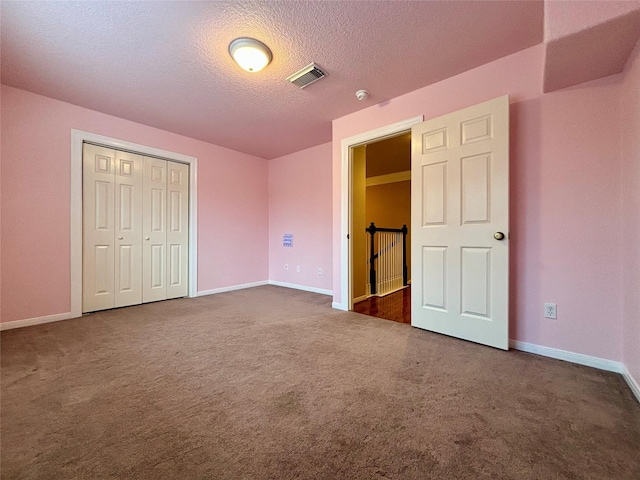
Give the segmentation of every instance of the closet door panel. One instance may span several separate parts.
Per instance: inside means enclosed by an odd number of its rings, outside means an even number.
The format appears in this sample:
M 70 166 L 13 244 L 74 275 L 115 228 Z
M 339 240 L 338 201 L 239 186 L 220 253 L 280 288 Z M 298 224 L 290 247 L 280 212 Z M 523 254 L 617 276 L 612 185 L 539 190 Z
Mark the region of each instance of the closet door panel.
M 167 250 L 166 246 L 167 222 L 166 201 L 167 185 L 167 161 L 148 157 L 143 157 L 144 174 L 143 179 L 143 256 L 142 268 L 143 288 L 143 302 L 163 300 L 167 298 L 166 272 Z
M 115 183 L 114 179 L 115 159 L 115 151 L 107 148 L 84 144 L 83 149 L 83 303 L 82 312 L 88 312 L 115 307 L 115 284 L 114 269 L 115 247 Z
M 115 183 L 116 181 L 115 224 L 116 231 L 115 250 L 115 306 L 120 307 L 142 303 L 142 226 L 143 204 L 143 157 L 132 153 L 116 151 Z
M 167 235 L 167 299 L 188 296 L 188 245 L 189 237 L 188 233 L 189 175 L 189 165 L 174 162 L 168 162 L 167 220 L 168 224 Z

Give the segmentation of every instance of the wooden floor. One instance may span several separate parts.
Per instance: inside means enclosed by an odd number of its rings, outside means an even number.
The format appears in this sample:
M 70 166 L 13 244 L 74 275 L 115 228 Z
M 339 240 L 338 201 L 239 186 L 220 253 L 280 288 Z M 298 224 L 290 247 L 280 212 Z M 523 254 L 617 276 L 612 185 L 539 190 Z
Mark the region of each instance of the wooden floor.
M 394 321 L 409 324 L 411 323 L 411 285 L 401 290 L 383 297 L 371 297 L 354 305 L 353 311 L 375 317 Z

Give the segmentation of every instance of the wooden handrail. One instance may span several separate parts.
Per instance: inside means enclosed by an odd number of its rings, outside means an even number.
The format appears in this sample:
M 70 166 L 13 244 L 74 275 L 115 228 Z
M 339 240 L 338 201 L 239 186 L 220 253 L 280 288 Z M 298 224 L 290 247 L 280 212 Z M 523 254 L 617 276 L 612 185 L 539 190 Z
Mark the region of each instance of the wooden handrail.
M 371 236 L 370 243 L 371 247 L 370 250 L 371 254 L 369 264 L 370 262 L 370 270 L 369 274 L 370 278 L 370 288 L 372 296 L 376 294 L 376 280 L 375 259 L 378 258 L 380 253 L 375 253 L 375 233 L 379 232 L 402 233 L 403 245 L 402 244 L 403 270 L 403 286 L 408 286 L 408 271 L 406 259 L 406 238 L 408 231 L 406 224 L 400 229 L 377 227 L 374 222 L 371 222 L 370 226 L 365 229 Z

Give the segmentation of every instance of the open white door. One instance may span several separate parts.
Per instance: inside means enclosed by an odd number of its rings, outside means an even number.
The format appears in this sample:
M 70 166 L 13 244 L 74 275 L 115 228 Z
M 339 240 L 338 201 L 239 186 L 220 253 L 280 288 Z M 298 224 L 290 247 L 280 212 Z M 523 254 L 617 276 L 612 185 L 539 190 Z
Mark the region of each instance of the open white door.
M 505 96 L 415 125 L 412 129 L 412 326 L 503 349 L 508 349 L 509 179 L 509 96 Z

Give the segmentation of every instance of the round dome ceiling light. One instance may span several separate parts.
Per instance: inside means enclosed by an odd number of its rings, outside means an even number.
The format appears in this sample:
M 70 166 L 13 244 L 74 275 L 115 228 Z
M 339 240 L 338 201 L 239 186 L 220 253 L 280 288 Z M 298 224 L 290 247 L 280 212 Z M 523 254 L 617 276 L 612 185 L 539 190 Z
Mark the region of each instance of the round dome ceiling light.
M 249 72 L 258 72 L 268 65 L 272 59 L 272 54 L 269 48 L 263 43 L 254 39 L 246 37 L 242 37 L 232 41 L 229 46 L 229 52 L 240 67 Z

